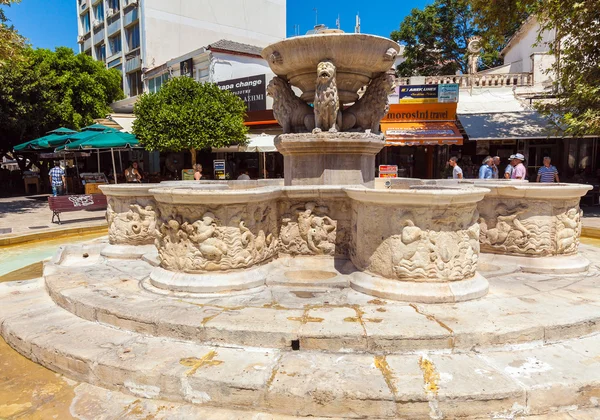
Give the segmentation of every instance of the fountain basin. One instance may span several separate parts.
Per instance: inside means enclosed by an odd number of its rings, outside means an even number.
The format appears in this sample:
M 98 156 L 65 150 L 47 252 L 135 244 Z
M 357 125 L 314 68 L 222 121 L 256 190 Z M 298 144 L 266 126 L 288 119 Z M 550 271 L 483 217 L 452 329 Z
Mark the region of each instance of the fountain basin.
M 328 60 L 332 61 L 336 67 L 338 94 L 342 104 L 355 102 L 358 98 L 357 90 L 368 84 L 373 77 L 388 70 L 393 66 L 396 56 L 399 51 L 399 45 L 392 40 L 382 37 L 364 34 L 328 33 L 289 38 L 266 47 L 261 54 L 264 59 L 268 61 L 271 68 L 275 74 L 287 80 L 302 91 L 301 99 L 312 104 L 315 94 L 315 83 L 317 66 L 321 61 Z

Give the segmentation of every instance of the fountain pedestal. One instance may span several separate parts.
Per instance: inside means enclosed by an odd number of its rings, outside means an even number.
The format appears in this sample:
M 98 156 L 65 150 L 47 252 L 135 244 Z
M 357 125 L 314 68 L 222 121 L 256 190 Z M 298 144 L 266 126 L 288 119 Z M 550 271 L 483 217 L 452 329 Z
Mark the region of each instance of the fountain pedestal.
M 286 186 L 301 185 L 359 185 L 373 181 L 375 176 L 375 156 L 384 146 L 384 136 L 369 133 L 335 132 L 324 132 L 319 133 L 283 134 L 278 136 L 275 141 L 276 148 L 284 157 L 284 177 Z

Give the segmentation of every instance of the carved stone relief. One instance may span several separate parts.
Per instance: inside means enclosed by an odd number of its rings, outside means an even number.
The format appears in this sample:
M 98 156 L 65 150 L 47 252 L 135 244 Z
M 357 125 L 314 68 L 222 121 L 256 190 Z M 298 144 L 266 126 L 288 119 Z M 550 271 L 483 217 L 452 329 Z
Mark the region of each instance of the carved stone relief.
M 336 249 L 337 221 L 330 217 L 330 210 L 328 206 L 324 205 L 320 205 L 314 202 L 290 204 L 281 218 L 280 239 L 280 248 L 281 252 L 292 255 L 335 255 Z
M 147 198 L 129 198 L 123 199 L 115 197 L 109 197 L 106 214 L 106 218 L 108 223 L 109 243 L 115 245 L 136 245 L 153 244 L 155 236 L 156 215 L 155 211 L 154 200 Z
M 351 256 L 354 264 L 359 268 L 387 278 L 417 281 L 438 281 L 459 280 L 473 276 L 476 270 L 479 252 L 479 226 L 477 222 L 478 215 L 474 205 L 461 206 L 445 209 L 418 207 L 409 207 L 402 209 L 386 206 L 355 203 L 353 215 L 353 244 Z
M 567 203 L 563 206 L 559 206 L 555 208 L 556 219 L 556 223 L 555 227 L 556 231 L 556 250 L 557 254 L 563 254 L 568 255 L 577 253 L 582 226 L 581 219 L 583 213 L 579 206 L 579 202 L 578 200 L 571 203 Z
M 277 250 L 277 230 L 276 209 L 269 203 L 207 207 L 203 206 L 178 206 L 159 203 L 160 214 L 157 221 L 156 243 L 162 267 L 169 270 L 189 272 L 222 271 L 233 269 L 247 268 L 273 258 Z

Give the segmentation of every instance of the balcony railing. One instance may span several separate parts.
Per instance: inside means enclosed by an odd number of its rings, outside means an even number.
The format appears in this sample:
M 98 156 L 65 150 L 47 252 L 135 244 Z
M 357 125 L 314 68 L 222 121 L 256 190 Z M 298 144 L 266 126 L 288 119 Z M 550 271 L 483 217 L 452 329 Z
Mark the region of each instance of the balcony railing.
M 103 28 L 96 32 L 95 31 L 93 36 L 94 44 L 95 45 L 103 41 L 104 41 L 104 36 L 105 32 L 104 28 Z
M 126 27 L 130 25 L 138 20 L 138 10 L 140 10 L 136 7 L 129 10 L 124 14 L 124 26 Z
M 121 28 L 120 23 L 120 18 L 118 17 L 115 19 L 111 19 L 108 24 L 107 31 L 108 36 L 110 36 L 117 32 Z
M 140 49 L 138 49 L 126 55 L 125 70 L 126 74 L 137 70 L 141 68 L 141 56 Z
M 455 75 L 429 76 L 425 77 L 425 84 L 459 84 L 460 87 L 502 87 L 525 86 L 531 86 L 533 83 L 533 77 L 532 73 L 510 73 L 508 74 L 485 74 L 463 75 Z

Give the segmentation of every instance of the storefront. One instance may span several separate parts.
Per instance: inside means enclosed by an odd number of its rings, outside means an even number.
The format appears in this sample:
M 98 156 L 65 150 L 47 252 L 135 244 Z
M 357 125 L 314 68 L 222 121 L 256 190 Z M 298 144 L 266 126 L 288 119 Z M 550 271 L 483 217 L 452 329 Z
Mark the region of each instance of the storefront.
M 449 145 L 463 145 L 463 136 L 456 124 L 456 102 L 444 103 L 432 102 L 430 103 L 409 103 L 391 104 L 389 112 L 381 122 L 381 129 L 385 137 L 385 147 L 379 154 L 377 158 L 377 164 L 398 165 L 398 176 L 430 179 L 440 177 L 448 158 L 447 151 Z

